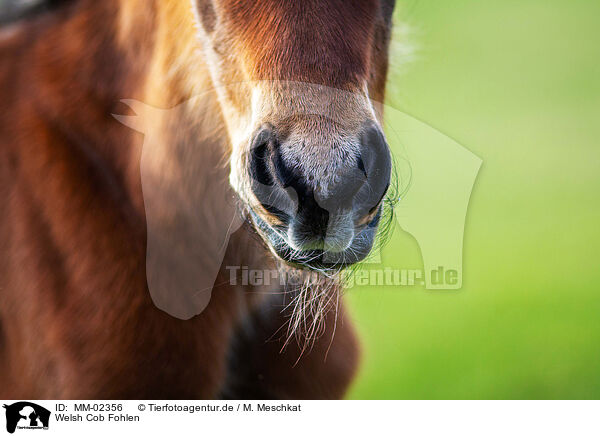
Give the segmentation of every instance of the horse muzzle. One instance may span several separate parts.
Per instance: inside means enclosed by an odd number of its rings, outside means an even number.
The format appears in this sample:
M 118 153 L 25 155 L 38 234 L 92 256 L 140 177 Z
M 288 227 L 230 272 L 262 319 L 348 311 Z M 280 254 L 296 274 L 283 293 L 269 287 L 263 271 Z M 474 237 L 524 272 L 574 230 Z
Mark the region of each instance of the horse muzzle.
M 370 252 L 374 242 L 382 212 L 383 199 L 390 183 L 391 167 L 391 157 L 383 134 L 376 122 L 368 121 L 352 141 L 353 147 L 340 145 L 337 151 L 332 144 L 299 150 L 297 145 L 292 153 L 285 139 L 280 138 L 274 126 L 262 125 L 253 137 L 249 162 L 250 184 L 253 195 L 257 201 L 250 208 L 253 222 L 275 254 L 286 262 L 316 269 L 339 269 L 363 260 Z M 319 152 L 324 156 L 320 161 Z

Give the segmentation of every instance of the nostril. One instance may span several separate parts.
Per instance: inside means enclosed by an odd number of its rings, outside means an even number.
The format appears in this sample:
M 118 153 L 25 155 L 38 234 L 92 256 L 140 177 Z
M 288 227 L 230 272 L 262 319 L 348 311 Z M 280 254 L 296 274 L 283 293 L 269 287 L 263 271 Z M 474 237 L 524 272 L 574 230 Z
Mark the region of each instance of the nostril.
M 391 172 L 391 158 L 388 146 L 384 136 L 380 129 L 375 125 L 370 125 L 363 134 L 361 138 L 361 154 L 359 164 L 359 169 L 361 165 L 371 184 L 376 183 L 378 190 L 388 185 Z
M 357 159 L 357 165 L 359 169 L 365 177 L 365 178 L 369 178 L 368 177 L 362 158 L 362 157 L 359 156 Z
M 273 128 L 269 125 L 264 125 L 256 134 L 252 143 L 251 160 L 251 170 L 252 176 L 257 182 L 271 186 L 276 184 L 285 189 L 291 186 L 294 187 L 301 181 L 298 172 L 293 170 L 293 165 L 285 162 L 280 151 L 280 145 L 274 132 Z
M 249 163 L 249 170 L 251 178 L 251 187 L 255 197 L 266 211 L 277 217 L 283 223 L 288 222 L 290 216 L 294 215 L 297 209 L 298 200 L 297 195 L 283 184 L 279 174 L 278 163 L 278 141 L 273 129 L 270 125 L 264 125 L 255 135 L 251 147 Z
M 371 215 L 378 209 L 385 196 L 386 193 L 389 187 L 389 182 L 388 184 L 384 190 L 379 198 L 379 199 L 375 204 L 369 211 L 368 214 Z
M 271 154 L 270 146 L 275 140 L 272 130 L 268 127 L 263 127 L 255 136 L 251 148 L 250 170 L 252 177 L 258 183 L 265 185 L 272 186 L 274 182 L 272 169 Z
M 277 180 L 285 190 L 286 189 L 291 187 L 300 194 L 305 191 L 306 185 L 306 181 L 302 176 L 300 171 L 292 165 L 285 161 L 279 149 L 276 149 L 273 156 L 274 173 Z
M 377 209 L 389 187 L 391 176 L 391 156 L 384 136 L 380 128 L 374 123 L 370 123 L 366 127 L 361 137 L 361 156 L 357 163 L 359 168 L 364 171 L 367 182 L 357 195 L 355 201 L 355 209 L 358 216 L 372 215 Z

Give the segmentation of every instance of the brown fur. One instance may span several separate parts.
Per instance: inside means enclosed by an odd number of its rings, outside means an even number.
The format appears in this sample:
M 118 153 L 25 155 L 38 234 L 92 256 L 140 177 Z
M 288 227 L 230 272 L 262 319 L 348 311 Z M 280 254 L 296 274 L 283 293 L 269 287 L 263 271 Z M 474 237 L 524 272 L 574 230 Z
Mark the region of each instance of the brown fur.
M 139 163 L 143 136 L 118 123 L 110 114 L 127 112 L 121 98 L 134 98 L 159 107 L 172 107 L 211 85 L 210 77 L 200 54 L 190 6 L 186 1 L 78 0 L 52 12 L 31 18 L 0 34 L 0 202 L 0 397 L 8 398 L 54 399 L 268 397 L 291 398 L 341 398 L 358 367 L 357 345 L 350 321 L 338 322 L 335 338 L 330 348 L 335 316 L 327 315 L 325 333 L 295 366 L 301 349 L 294 342 L 280 355 L 282 342 L 268 339 L 285 323 L 287 314 L 279 312 L 277 298 L 228 285 L 228 271 L 221 270 L 208 308 L 188 322 L 176 319 L 154 307 L 147 290 L 145 256 L 146 232 Z M 382 97 L 387 63 L 387 33 L 373 30 L 384 25 L 377 17 L 377 2 L 304 2 L 262 2 L 230 1 L 219 4 L 231 18 L 232 32 L 255 78 L 277 77 L 308 80 L 333 86 L 355 83 L 358 77 L 370 76 L 373 92 Z M 244 226 L 231 239 L 223 265 L 247 265 L 257 268 L 274 267 L 275 261 L 249 226 Z M 299 51 L 287 50 L 292 41 L 283 22 L 257 29 L 251 22 L 264 12 L 272 20 L 301 20 L 304 8 L 319 5 L 320 30 L 329 23 L 331 31 L 314 40 L 308 28 L 302 33 Z M 165 131 L 165 140 L 193 142 L 202 135 L 193 121 L 202 114 L 189 107 L 179 129 Z M 224 134 L 212 148 L 205 144 L 207 163 L 225 161 L 231 145 Z M 205 106 L 224 124 L 216 100 Z M 222 24 L 209 15 L 203 23 L 209 30 Z M 278 63 L 273 63 L 273 53 L 282 53 Z M 238 360 L 252 363 L 241 369 Z M 304 18 L 302 25 L 316 24 Z
M 293 80 L 332 86 L 354 85 L 366 77 L 377 7 L 377 1 L 346 0 L 282 2 L 275 0 L 257 2 L 250 0 L 222 1 L 229 33 L 245 59 L 245 68 L 251 80 Z

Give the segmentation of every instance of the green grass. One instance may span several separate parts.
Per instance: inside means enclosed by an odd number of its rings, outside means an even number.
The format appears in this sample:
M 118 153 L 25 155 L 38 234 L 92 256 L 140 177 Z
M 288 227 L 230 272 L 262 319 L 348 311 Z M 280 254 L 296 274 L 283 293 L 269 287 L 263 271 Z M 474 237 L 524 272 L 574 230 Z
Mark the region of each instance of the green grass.
M 348 398 L 600 398 L 600 218 L 600 2 L 586 1 L 525 0 L 429 2 L 400 1 L 396 19 L 414 26 L 413 39 L 418 47 L 417 58 L 410 66 L 392 69 L 387 103 L 425 122 L 453 138 L 484 160 L 471 197 L 464 239 L 464 284 L 459 291 L 429 291 L 419 287 L 353 287 L 346 297 L 363 341 L 364 359 L 359 376 Z M 421 266 L 419 247 L 413 238 L 397 227 L 382 256 L 385 265 L 397 268 Z

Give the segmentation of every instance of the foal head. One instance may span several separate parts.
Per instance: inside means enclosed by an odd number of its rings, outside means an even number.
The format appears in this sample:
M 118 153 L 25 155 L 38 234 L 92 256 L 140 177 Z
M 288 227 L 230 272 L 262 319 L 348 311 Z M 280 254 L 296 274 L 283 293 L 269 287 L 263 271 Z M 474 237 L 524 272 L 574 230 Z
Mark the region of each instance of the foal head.
M 231 147 L 230 183 L 247 206 L 255 226 L 275 254 L 288 263 L 320 269 L 338 268 L 364 259 L 371 249 L 382 212 L 382 201 L 390 182 L 391 158 L 380 124 L 379 113 L 371 101 L 383 98 L 393 0 L 202 0 L 193 0 L 203 49 L 229 132 Z

